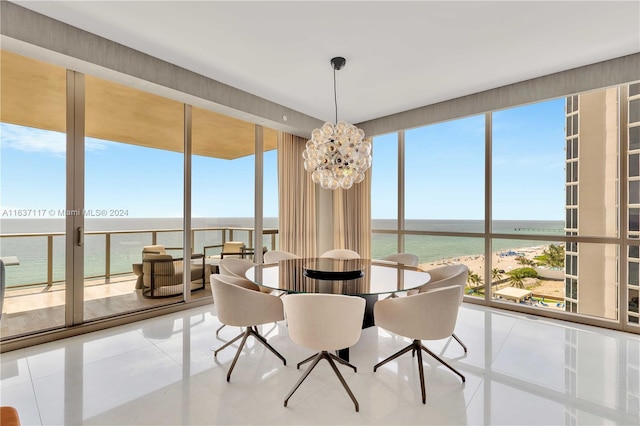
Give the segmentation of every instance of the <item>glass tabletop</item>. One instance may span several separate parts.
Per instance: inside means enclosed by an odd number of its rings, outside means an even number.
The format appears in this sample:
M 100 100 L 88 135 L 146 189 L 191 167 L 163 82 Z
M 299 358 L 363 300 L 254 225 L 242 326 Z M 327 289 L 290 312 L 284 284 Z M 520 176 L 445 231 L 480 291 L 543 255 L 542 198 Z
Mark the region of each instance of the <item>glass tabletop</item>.
M 363 259 L 352 259 L 344 260 L 320 258 L 307 258 L 305 259 L 290 259 L 282 260 L 277 263 L 256 265 L 246 272 L 246 278 L 262 286 L 292 293 L 325 293 L 355 295 L 371 295 L 400 292 L 416 288 L 428 282 L 430 278 L 429 274 L 417 268 L 391 262 Z

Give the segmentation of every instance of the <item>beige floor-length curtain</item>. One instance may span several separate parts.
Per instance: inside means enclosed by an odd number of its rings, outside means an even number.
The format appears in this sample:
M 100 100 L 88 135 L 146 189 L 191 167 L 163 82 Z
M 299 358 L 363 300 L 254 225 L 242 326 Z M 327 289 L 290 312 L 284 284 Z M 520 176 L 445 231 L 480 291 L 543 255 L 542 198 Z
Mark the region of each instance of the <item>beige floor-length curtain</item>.
M 317 185 L 313 183 L 310 174 L 304 169 L 302 155 L 306 145 L 306 139 L 283 132 L 278 132 L 278 181 L 279 203 L 279 225 L 280 249 L 296 254 L 302 257 L 317 257 L 317 243 L 316 196 Z
M 338 189 L 334 191 L 333 198 L 334 233 L 334 248 L 344 248 L 353 250 L 359 253 L 362 258 L 371 258 L 371 168 L 365 172 L 365 178 L 362 182 L 353 185 L 350 189 L 346 190 Z

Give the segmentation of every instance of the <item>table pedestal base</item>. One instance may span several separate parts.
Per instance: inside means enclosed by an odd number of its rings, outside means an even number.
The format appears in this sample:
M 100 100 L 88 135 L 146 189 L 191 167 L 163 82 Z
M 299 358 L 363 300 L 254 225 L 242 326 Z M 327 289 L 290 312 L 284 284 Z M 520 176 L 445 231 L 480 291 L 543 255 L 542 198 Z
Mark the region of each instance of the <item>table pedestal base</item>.
M 366 295 L 364 296 L 359 296 L 364 298 L 366 302 L 364 315 L 362 329 L 371 327 L 375 325 L 374 318 L 374 306 L 378 299 L 378 295 Z
M 375 324 L 373 312 L 375 303 L 378 301 L 378 295 L 366 295 L 364 296 L 358 296 L 364 298 L 366 302 L 364 315 L 362 328 L 365 329 L 374 326 Z M 349 360 L 349 348 L 347 348 L 336 351 L 336 355 L 340 358 L 348 362 Z

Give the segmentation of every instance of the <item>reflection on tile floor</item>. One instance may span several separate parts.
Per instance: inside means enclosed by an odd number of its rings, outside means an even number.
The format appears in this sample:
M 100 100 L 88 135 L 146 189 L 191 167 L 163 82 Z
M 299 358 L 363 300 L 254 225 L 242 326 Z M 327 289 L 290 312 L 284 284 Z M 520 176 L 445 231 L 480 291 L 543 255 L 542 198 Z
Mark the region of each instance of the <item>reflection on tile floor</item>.
M 373 372 L 372 365 L 410 343 L 406 340 L 375 327 L 364 330 L 358 344 L 351 349 L 351 362 L 358 366 L 357 374 L 347 367 L 339 367 L 360 403 L 360 413 L 355 412 L 351 401 L 326 362 L 320 363 L 284 408 L 283 400 L 300 375 L 296 363 L 312 354 L 288 340 L 285 322 L 260 327 L 271 344 L 287 358 L 287 367 L 260 344 L 250 340 L 233 373 L 230 384 L 226 382 L 226 371 L 236 351 L 231 347 L 214 358 L 212 350 L 240 332 L 237 327 L 224 327 L 218 340 L 214 334 L 219 325 L 213 305 L 2 354 L 0 404 L 16 406 L 23 425 L 244 424 L 254 425 L 275 424 L 482 424 L 491 425 L 624 424 L 637 425 L 640 412 L 640 336 L 463 304 L 455 332 L 470 348 L 466 355 L 457 343 L 449 339 L 425 344 L 466 375 L 466 383 L 425 355 L 427 403 L 422 405 L 416 361 L 407 354 Z

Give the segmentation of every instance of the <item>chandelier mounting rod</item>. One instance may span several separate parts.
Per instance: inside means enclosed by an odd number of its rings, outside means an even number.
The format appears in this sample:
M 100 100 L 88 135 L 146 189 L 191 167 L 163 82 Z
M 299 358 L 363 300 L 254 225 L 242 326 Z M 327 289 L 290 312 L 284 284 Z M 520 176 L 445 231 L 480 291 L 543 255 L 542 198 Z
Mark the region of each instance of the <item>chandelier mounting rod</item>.
M 334 95 L 335 115 L 335 123 L 339 122 L 338 121 L 338 112 L 337 99 L 336 76 L 336 71 L 341 70 L 346 64 L 346 59 L 343 57 L 335 57 L 330 60 L 333 70 Z

